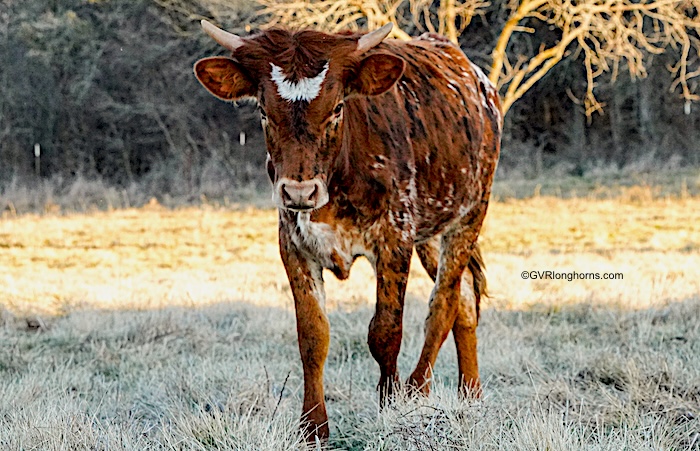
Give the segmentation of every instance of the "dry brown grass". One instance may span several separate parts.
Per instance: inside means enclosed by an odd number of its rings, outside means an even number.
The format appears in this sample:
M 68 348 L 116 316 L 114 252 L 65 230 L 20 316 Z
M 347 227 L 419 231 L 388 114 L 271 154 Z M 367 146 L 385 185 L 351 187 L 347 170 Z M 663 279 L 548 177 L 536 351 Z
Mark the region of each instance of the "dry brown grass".
M 171 210 L 155 205 L 143 208 L 84 214 L 3 217 L 0 229 L 0 449 L 296 449 L 300 447 L 296 424 L 302 388 L 291 296 L 276 246 L 276 212 L 268 210 L 203 207 Z M 379 372 L 366 347 L 366 328 L 372 313 L 374 276 L 368 263 L 359 260 L 346 283 L 326 276 L 332 339 L 326 377 L 334 449 L 700 449 L 700 197 L 659 197 L 647 188 L 632 188 L 611 199 L 539 197 L 493 202 L 482 237 L 491 297 L 484 302 L 479 349 L 486 396 L 478 403 L 459 402 L 455 395 L 456 369 L 453 344 L 449 340 L 437 363 L 435 391 L 428 399 L 401 399 L 391 408 L 379 413 L 374 388 Z M 411 272 L 400 367 L 406 375 L 418 356 L 431 284 L 416 259 Z M 622 272 L 624 280 L 521 280 L 521 271 Z

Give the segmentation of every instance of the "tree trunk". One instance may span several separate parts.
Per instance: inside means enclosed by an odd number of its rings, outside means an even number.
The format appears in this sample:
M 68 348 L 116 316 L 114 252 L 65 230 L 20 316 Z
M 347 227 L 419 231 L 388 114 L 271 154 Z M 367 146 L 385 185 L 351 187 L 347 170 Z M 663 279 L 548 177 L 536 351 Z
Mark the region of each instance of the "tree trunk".
M 609 123 L 611 131 L 612 145 L 612 155 L 608 154 L 604 156 L 610 161 L 621 162 L 629 161 L 627 153 L 628 147 L 624 145 L 623 140 L 625 139 L 623 126 L 624 120 L 622 110 L 622 104 L 624 100 L 620 87 L 614 85 L 610 104 L 608 108 L 610 118 Z
M 651 92 L 653 83 L 651 77 L 638 81 L 635 83 L 637 90 L 637 113 L 639 124 L 639 130 L 641 139 L 645 148 L 653 150 L 658 145 L 657 140 L 657 135 L 654 129 L 654 114 L 652 110 L 652 94 Z

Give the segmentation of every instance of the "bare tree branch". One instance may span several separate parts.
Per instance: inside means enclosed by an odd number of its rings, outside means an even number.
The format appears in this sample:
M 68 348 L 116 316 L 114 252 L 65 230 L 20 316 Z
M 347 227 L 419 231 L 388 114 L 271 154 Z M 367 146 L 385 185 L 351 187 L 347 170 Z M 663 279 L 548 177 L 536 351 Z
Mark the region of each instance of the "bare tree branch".
M 588 116 L 604 107 L 596 98 L 594 92 L 598 78 L 604 73 L 611 73 L 613 81 L 617 78 L 620 68 L 625 68 L 633 79 L 645 77 L 648 57 L 671 49 L 679 53 L 678 61 L 668 68 L 676 79 L 670 89 L 675 92 L 680 86 L 681 96 L 688 101 L 700 100 L 692 80 L 700 76 L 700 69 L 690 69 L 698 66 L 700 43 L 700 0 L 509 0 L 507 7 L 512 13 L 502 29 L 492 54 L 492 63 L 489 77 L 503 95 L 502 105 L 504 113 L 556 65 L 571 53 L 582 54 L 587 82 L 586 93 L 582 102 Z M 259 13 L 269 18 L 269 26 L 281 24 L 296 28 L 313 27 L 333 32 L 345 29 L 357 30 L 361 23 L 371 30 L 389 22 L 395 24 L 393 36 L 402 39 L 411 38 L 400 26 L 412 22 L 418 29 L 444 34 L 455 44 L 474 15 L 482 13 L 490 2 L 476 0 L 257 0 L 264 7 Z M 542 48 L 534 55 L 507 55 L 519 33 L 531 33 L 536 30 L 531 25 L 534 19 L 560 32 L 560 38 L 549 47 Z M 511 65 L 509 58 L 517 62 Z
M 603 105 L 599 103 L 594 94 L 597 78 L 605 72 L 611 72 L 613 81 L 617 76 L 620 67 L 626 67 L 632 79 L 646 77 L 646 55 L 663 53 L 668 49 L 680 48 L 679 60 L 670 70 L 676 78 L 671 90 L 681 86 L 682 97 L 689 101 L 700 99 L 689 84 L 690 80 L 700 75 L 699 71 L 688 71 L 691 52 L 697 57 L 699 46 L 696 37 L 700 28 L 700 18 L 696 17 L 700 6 L 699 1 L 665 0 L 578 0 L 522 0 L 507 22 L 494 49 L 490 80 L 506 90 L 503 103 L 504 112 L 571 51 L 577 50 L 583 52 L 587 81 L 587 89 L 583 102 L 587 116 L 602 109 Z M 562 31 L 560 40 L 550 48 L 543 49 L 526 63 L 515 67 L 508 67 L 506 52 L 508 45 L 521 23 L 532 18 L 538 19 Z
M 404 18 L 402 13 L 407 10 L 413 17 L 414 24 L 427 31 L 435 32 L 447 35 L 456 44 L 459 35 L 471 21 L 472 16 L 482 11 L 490 3 L 479 0 L 441 0 L 437 9 L 432 8 L 433 0 L 257 0 L 263 7 L 259 14 L 269 17 L 268 26 L 282 25 L 294 28 L 312 27 L 332 32 L 336 32 L 344 29 L 359 30 L 362 23 L 369 29 L 375 29 L 389 22 L 395 25 L 391 36 L 406 40 L 412 37 L 402 29 Z

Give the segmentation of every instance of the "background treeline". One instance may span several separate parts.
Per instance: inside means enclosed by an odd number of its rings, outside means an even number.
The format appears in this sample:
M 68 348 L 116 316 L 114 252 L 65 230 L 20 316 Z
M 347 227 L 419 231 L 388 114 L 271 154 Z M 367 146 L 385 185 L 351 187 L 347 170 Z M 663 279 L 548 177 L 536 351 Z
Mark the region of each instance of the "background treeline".
M 192 64 L 201 57 L 223 53 L 201 30 L 198 19 L 209 18 L 233 32 L 243 34 L 263 23 L 254 2 L 135 0 L 3 0 L 0 9 L 0 189 L 46 182 L 67 186 L 76 179 L 99 180 L 106 185 L 139 190 L 147 195 L 220 196 L 243 187 L 261 187 L 266 183 L 264 142 L 253 105 L 232 106 L 218 101 L 205 92 L 192 75 Z M 598 79 L 597 99 L 606 105 L 603 113 L 587 118 L 577 101 L 586 94 L 586 74 L 578 54 L 569 55 L 513 105 L 507 116 L 499 177 L 531 178 L 545 174 L 583 175 L 621 169 L 648 170 L 663 167 L 700 166 L 698 122 L 700 118 L 700 106 L 688 104 L 669 90 L 673 79 L 666 66 L 673 63 L 670 55 L 649 56 L 648 78 L 634 80 L 622 69 L 613 84 L 609 74 Z M 486 68 L 491 64 L 491 51 L 508 14 L 502 2 L 494 2 L 474 19 L 459 41 L 472 61 Z M 557 32 L 536 21 L 527 24 L 538 32 L 524 35 L 509 46 L 510 53 L 528 53 L 557 38 Z M 35 143 L 40 145 L 41 158 L 34 157 Z M 419 34 L 408 25 L 403 30 Z

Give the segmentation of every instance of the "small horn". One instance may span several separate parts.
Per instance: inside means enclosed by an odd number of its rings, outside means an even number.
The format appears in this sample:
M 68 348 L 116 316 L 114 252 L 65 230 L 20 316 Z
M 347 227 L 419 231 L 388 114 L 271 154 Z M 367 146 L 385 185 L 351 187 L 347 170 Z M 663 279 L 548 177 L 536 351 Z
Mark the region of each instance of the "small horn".
M 234 34 L 225 31 L 215 26 L 206 20 L 202 20 L 201 23 L 202 27 L 207 34 L 218 43 L 227 49 L 233 52 L 244 44 L 244 40 L 240 37 Z
M 391 31 L 393 27 L 393 23 L 388 23 L 380 28 L 363 36 L 358 40 L 358 44 L 355 53 L 357 54 L 361 54 L 381 43 Z

